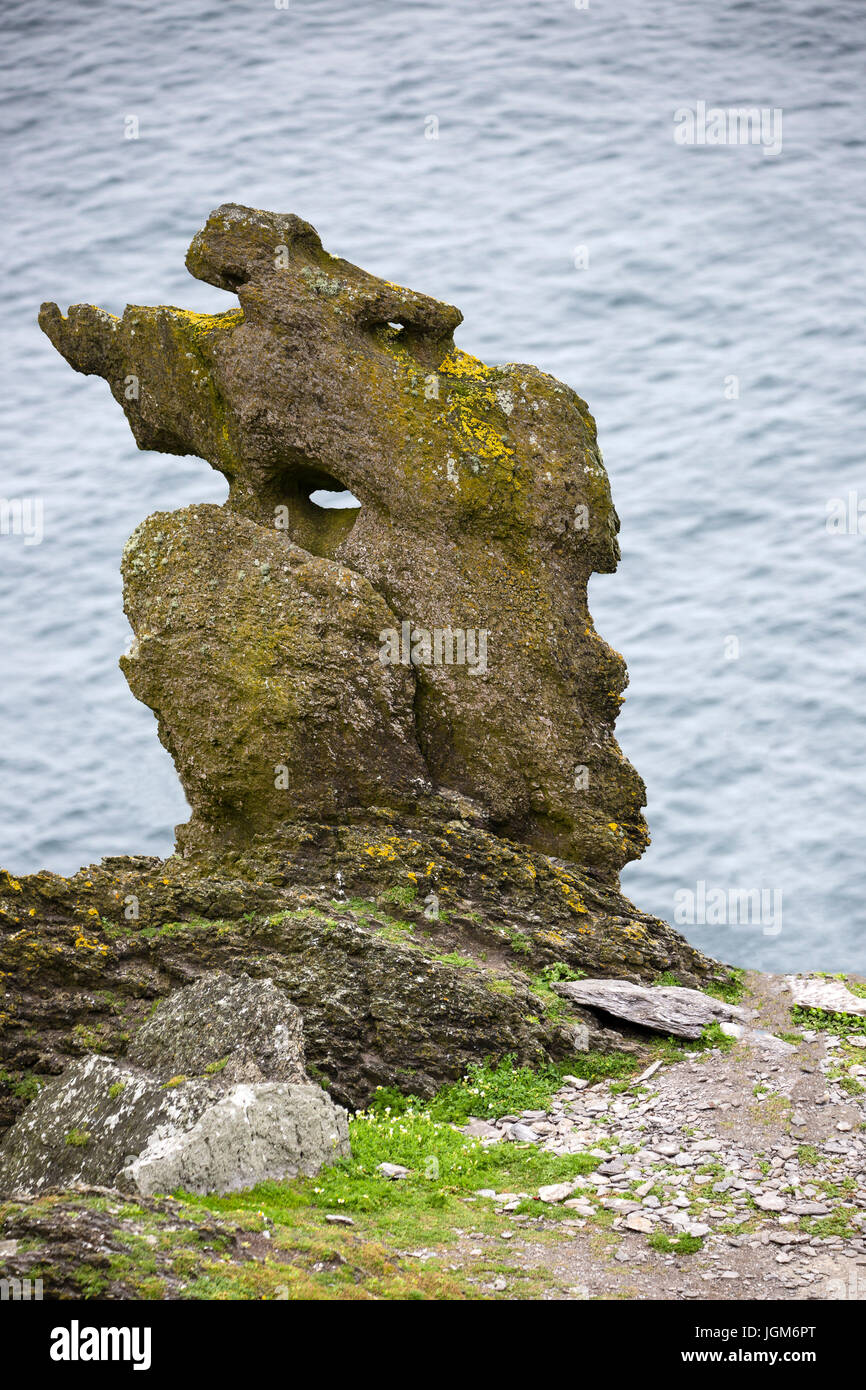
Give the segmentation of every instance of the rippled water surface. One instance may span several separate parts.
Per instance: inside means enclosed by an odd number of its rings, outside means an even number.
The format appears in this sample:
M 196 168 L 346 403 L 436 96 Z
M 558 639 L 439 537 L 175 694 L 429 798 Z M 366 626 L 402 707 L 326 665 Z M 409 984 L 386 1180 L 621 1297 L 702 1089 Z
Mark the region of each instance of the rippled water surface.
M 128 639 L 117 566 L 124 539 L 148 512 L 226 496 L 222 478 L 201 461 L 139 452 L 103 381 L 74 375 L 35 326 L 40 301 L 95 302 L 116 313 L 129 301 L 218 311 L 233 301 L 185 273 L 185 247 L 210 210 L 224 200 L 298 213 L 318 227 L 326 247 L 380 274 L 461 306 L 460 346 L 492 361 L 533 361 L 574 386 L 593 408 L 623 527 L 619 573 L 592 579 L 591 602 L 598 630 L 628 658 L 632 684 L 618 729 L 623 748 L 647 780 L 653 848 L 623 879 L 638 904 L 672 918 L 677 894 L 698 885 L 782 893 L 782 916 L 738 925 L 689 924 L 687 935 L 724 958 L 767 967 L 864 968 L 864 564 L 866 536 L 828 533 L 827 499 L 866 492 L 864 465 L 863 9 L 859 4 L 594 1 L 583 11 L 563 0 L 416 3 L 237 0 L 139 0 L 120 6 L 69 0 L 63 6 L 7 2 L 2 17 L 6 139 L 3 496 L 44 498 L 44 541 L 0 536 L 0 862 L 19 872 L 46 866 L 65 872 L 110 852 L 167 853 L 186 805 L 150 712 L 131 697 L 116 662 Z M 682 146 L 674 141 L 674 110 L 700 102 L 783 110 L 783 148 Z M 125 118 L 135 115 L 140 138 L 124 138 Z

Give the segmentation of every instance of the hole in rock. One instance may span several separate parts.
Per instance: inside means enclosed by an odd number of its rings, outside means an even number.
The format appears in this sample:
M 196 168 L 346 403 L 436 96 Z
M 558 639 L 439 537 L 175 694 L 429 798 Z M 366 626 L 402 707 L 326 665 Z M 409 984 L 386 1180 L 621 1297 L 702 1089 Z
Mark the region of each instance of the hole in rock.
M 332 559 L 339 546 L 352 530 L 360 513 L 362 504 L 341 479 L 334 477 L 311 462 L 301 461 L 285 470 L 276 481 L 275 490 L 287 518 L 285 527 L 291 540 L 313 554 Z
M 309 493 L 309 501 L 316 506 L 326 509 L 345 508 L 360 508 L 361 504 L 355 496 L 348 490 L 334 491 L 319 488 Z

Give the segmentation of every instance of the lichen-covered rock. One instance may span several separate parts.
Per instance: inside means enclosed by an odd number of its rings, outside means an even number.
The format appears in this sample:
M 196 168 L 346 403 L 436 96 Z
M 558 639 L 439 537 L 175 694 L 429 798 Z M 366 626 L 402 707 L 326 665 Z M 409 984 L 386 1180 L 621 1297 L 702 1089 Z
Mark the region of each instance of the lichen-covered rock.
M 254 980 L 245 974 L 234 978 L 220 971 L 211 971 L 195 984 L 179 990 L 163 1001 L 138 1032 L 127 1054 L 129 1062 L 166 1079 L 178 1076 L 219 1075 L 221 1082 L 264 1080 L 308 1084 L 304 1060 L 303 1018 L 299 1010 L 271 980 Z
M 105 377 L 141 448 L 203 456 L 228 479 L 228 503 L 151 517 L 135 530 L 123 557 L 125 606 L 136 637 L 122 665 L 134 693 L 153 709 L 193 810 L 170 859 L 112 858 L 67 880 L 48 874 L 0 879 L 0 1062 L 0 1129 L 17 1115 L 41 1078 L 88 1051 L 144 1057 L 141 1027 L 148 1004 L 215 969 L 275 982 L 303 1012 L 310 1073 L 346 1104 L 363 1105 L 379 1084 L 425 1096 L 489 1056 L 533 1063 L 628 1042 L 551 988 L 580 972 L 649 982 L 668 969 L 689 985 L 725 974 L 663 921 L 637 909 L 619 892 L 618 870 L 647 845 L 643 783 L 616 746 L 613 730 L 626 679 L 624 660 L 596 635 L 586 603 L 589 575 L 616 568 L 618 524 L 588 407 L 571 389 L 529 365 L 488 366 L 454 346 L 460 311 L 329 256 L 312 227 L 300 219 L 227 204 L 212 214 L 188 251 L 191 273 L 237 295 L 240 305 L 216 316 L 129 305 L 120 319 L 92 306 L 42 306 L 40 325 L 76 370 Z M 361 506 L 321 508 L 316 490 L 350 489 Z M 225 1080 L 255 1082 L 239 1052 Z
M 234 811 L 237 829 L 261 830 L 262 762 L 274 768 L 285 740 L 291 751 L 317 689 L 308 665 L 318 648 L 325 660 L 318 693 L 334 693 L 335 621 L 345 622 L 347 571 L 356 576 L 359 613 L 347 628 L 346 705 L 320 703 L 309 772 L 288 758 L 290 798 L 305 813 L 317 800 L 321 817 L 356 795 L 361 805 L 382 805 L 417 773 L 418 749 L 431 782 L 479 801 L 500 832 L 604 874 L 609 880 L 647 845 L 643 784 L 617 748 L 612 731 L 626 679 L 624 661 L 595 634 L 585 597 L 589 575 L 616 568 L 618 524 L 588 407 L 571 389 L 529 365 L 488 366 L 454 346 L 457 309 L 379 279 L 325 252 L 314 229 L 302 220 L 227 204 L 216 211 L 193 241 L 187 263 L 194 275 L 237 293 L 241 306 L 218 316 L 130 305 L 119 319 L 91 306 L 42 306 L 41 327 L 75 368 L 106 377 L 142 448 L 202 455 L 230 481 L 228 508 L 261 529 L 235 532 L 230 562 L 192 542 L 189 555 L 157 553 L 154 524 L 135 543 L 125 571 L 128 611 L 151 664 L 144 675 L 125 664 L 134 688 L 156 711 L 194 807 Z M 382 672 L 380 654 L 414 672 L 413 737 L 407 732 L 405 700 L 386 718 L 396 678 Z M 322 597 L 339 605 L 316 635 L 304 596 L 318 567 Z M 248 693 L 250 711 L 238 706 L 238 729 L 224 738 L 205 697 L 213 704 Z M 310 499 L 316 489 L 350 488 L 362 508 L 322 509 Z M 306 553 L 299 579 L 282 578 L 286 539 Z M 203 625 L 202 610 L 210 598 L 222 619 L 236 606 L 236 623 Z M 374 609 L 365 579 L 381 597 L 381 637 L 369 638 Z M 336 749 L 331 780 L 322 775 L 326 733 Z M 200 511 L 169 529 L 173 542 L 189 530 Z M 292 707 L 288 687 L 299 674 L 299 709 Z M 355 697 L 364 696 L 370 711 L 359 724 Z M 364 747 L 357 765 L 338 756 Z M 243 538 L 248 542 L 247 562 L 236 559 Z M 229 562 L 233 583 L 222 602 Z
M 60 1077 L 53 1078 L 41 1091 L 6 1135 L 0 1147 L 0 1192 L 33 1191 L 76 1183 L 113 1185 L 118 1173 L 128 1160 L 145 1150 L 150 1141 L 191 1127 L 202 1112 L 220 1099 L 223 1088 L 211 1080 L 193 1080 L 169 1088 L 157 1077 L 137 1072 L 106 1057 L 93 1055 L 74 1062 Z
M 157 513 L 137 528 L 124 551 L 125 607 L 138 639 L 121 663 L 134 694 L 158 714 L 160 737 L 174 759 L 195 817 L 184 837 L 210 847 L 244 840 L 252 833 L 272 832 L 291 816 L 336 816 L 350 807 L 374 804 L 408 806 L 429 781 L 414 731 L 415 681 L 410 668 L 378 662 L 379 633 L 396 621 L 384 601 L 360 574 L 331 560 L 317 558 L 291 544 L 284 535 L 216 506 L 200 505 L 173 514 Z
M 144 1151 L 117 1174 L 117 1185 L 145 1195 L 182 1189 L 195 1193 L 225 1193 L 242 1190 L 268 1180 L 282 1181 L 302 1174 L 315 1175 L 324 1165 L 351 1156 L 346 1112 L 313 1084 L 260 1083 L 239 1085 L 202 1113 L 193 1127 L 150 1143 Z
M 236 1191 L 263 1181 L 316 1173 L 324 1164 L 350 1155 L 346 1112 L 304 1074 L 302 1016 L 272 981 L 232 980 L 216 971 L 162 1002 L 139 1031 L 128 1062 L 119 1064 L 94 1053 L 76 1062 L 44 1087 L 0 1143 L 0 1192 L 40 1190 L 77 1183 L 117 1186 L 146 1194 L 183 1187 L 198 1193 Z
M 460 1079 L 470 1064 L 513 1053 L 522 1065 L 566 1058 L 586 1047 L 583 1025 L 590 1022 L 589 1047 L 606 1051 L 624 1040 L 580 1007 L 555 995 L 549 982 L 580 972 L 650 982 L 668 970 L 694 986 L 728 978 L 725 970 L 692 947 L 666 922 L 638 910 L 609 885 L 525 847 L 501 840 L 455 805 L 422 815 L 286 827 L 286 858 L 274 866 L 270 843 L 207 865 L 194 858 L 110 858 L 67 879 L 46 872 L 15 879 L 0 871 L 0 1127 L 14 1119 L 41 1078 L 58 1073 L 72 1056 L 96 1050 L 123 1057 L 154 1004 L 211 971 L 273 981 L 303 1013 L 307 1069 L 341 1104 L 364 1106 L 378 1084 L 428 1096 L 441 1084 Z

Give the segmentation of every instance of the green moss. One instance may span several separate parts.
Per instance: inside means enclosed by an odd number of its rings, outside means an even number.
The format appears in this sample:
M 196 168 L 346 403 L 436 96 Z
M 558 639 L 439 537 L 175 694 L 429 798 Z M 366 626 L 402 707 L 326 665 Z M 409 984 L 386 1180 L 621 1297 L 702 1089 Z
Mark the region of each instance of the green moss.
M 90 1142 L 91 1136 L 88 1131 L 78 1128 L 72 1128 L 66 1135 L 64 1141 L 67 1146 L 76 1147 L 86 1147 Z

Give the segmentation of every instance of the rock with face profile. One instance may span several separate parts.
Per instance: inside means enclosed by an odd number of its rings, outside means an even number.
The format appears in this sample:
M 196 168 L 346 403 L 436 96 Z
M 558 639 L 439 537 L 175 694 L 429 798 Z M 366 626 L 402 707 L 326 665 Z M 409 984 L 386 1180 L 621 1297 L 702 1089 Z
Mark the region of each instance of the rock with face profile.
M 454 346 L 459 310 L 376 277 L 324 251 L 316 231 L 302 219 L 228 204 L 216 210 L 191 244 L 186 263 L 194 275 L 237 295 L 240 307 L 205 316 L 170 307 L 128 307 L 120 319 L 92 306 L 43 306 L 39 323 L 75 369 L 105 376 L 141 448 L 203 456 L 230 482 L 224 523 L 206 512 L 213 547 L 168 545 L 154 573 L 126 564 L 126 606 L 151 669 L 126 663 L 134 690 L 154 708 L 196 814 L 227 818 L 240 828 L 256 803 L 255 827 L 279 824 L 280 809 L 260 794 L 267 769 L 286 765 L 294 804 L 328 817 L 347 803 L 400 805 L 413 778 L 473 799 L 500 833 L 580 864 L 609 880 L 647 844 L 643 783 L 621 754 L 612 732 L 626 678 L 624 661 L 595 634 L 585 598 L 589 575 L 617 566 L 617 523 L 589 409 L 571 389 L 529 365 L 490 367 Z M 249 522 L 249 564 L 236 566 L 252 582 L 254 552 L 267 552 L 272 589 L 233 595 L 241 619 L 222 645 L 195 627 L 202 660 L 215 668 L 215 698 L 237 703 L 263 674 L 259 657 L 275 615 L 269 607 L 288 546 L 304 552 L 308 576 L 318 568 L 326 591 L 337 567 L 357 578 L 359 604 L 382 625 L 372 639 L 363 620 L 351 636 L 345 690 L 331 677 L 332 694 L 350 708 L 364 686 L 383 719 L 364 730 L 365 753 L 353 751 L 344 716 L 330 720 L 336 768 L 353 761 L 359 775 L 344 787 L 316 754 L 305 776 L 291 762 L 301 728 L 289 722 L 285 760 L 278 731 L 286 693 L 341 603 L 337 593 L 323 593 L 321 615 L 301 607 L 292 618 L 295 636 L 273 648 L 273 705 L 253 703 L 266 733 L 246 744 L 190 706 L 190 632 L 179 633 L 197 597 L 213 595 L 225 635 L 225 551 L 238 552 L 235 516 Z M 400 680 L 371 670 L 385 641 L 408 624 L 413 648 Z M 485 663 L 441 657 L 446 632 L 474 651 L 484 633 Z M 222 770 L 189 755 L 198 717 L 202 744 L 217 738 Z M 206 509 L 146 528 L 191 537 Z M 328 509 L 311 499 L 318 490 L 348 490 L 362 505 Z M 324 668 L 333 657 L 324 638 L 317 653 Z

